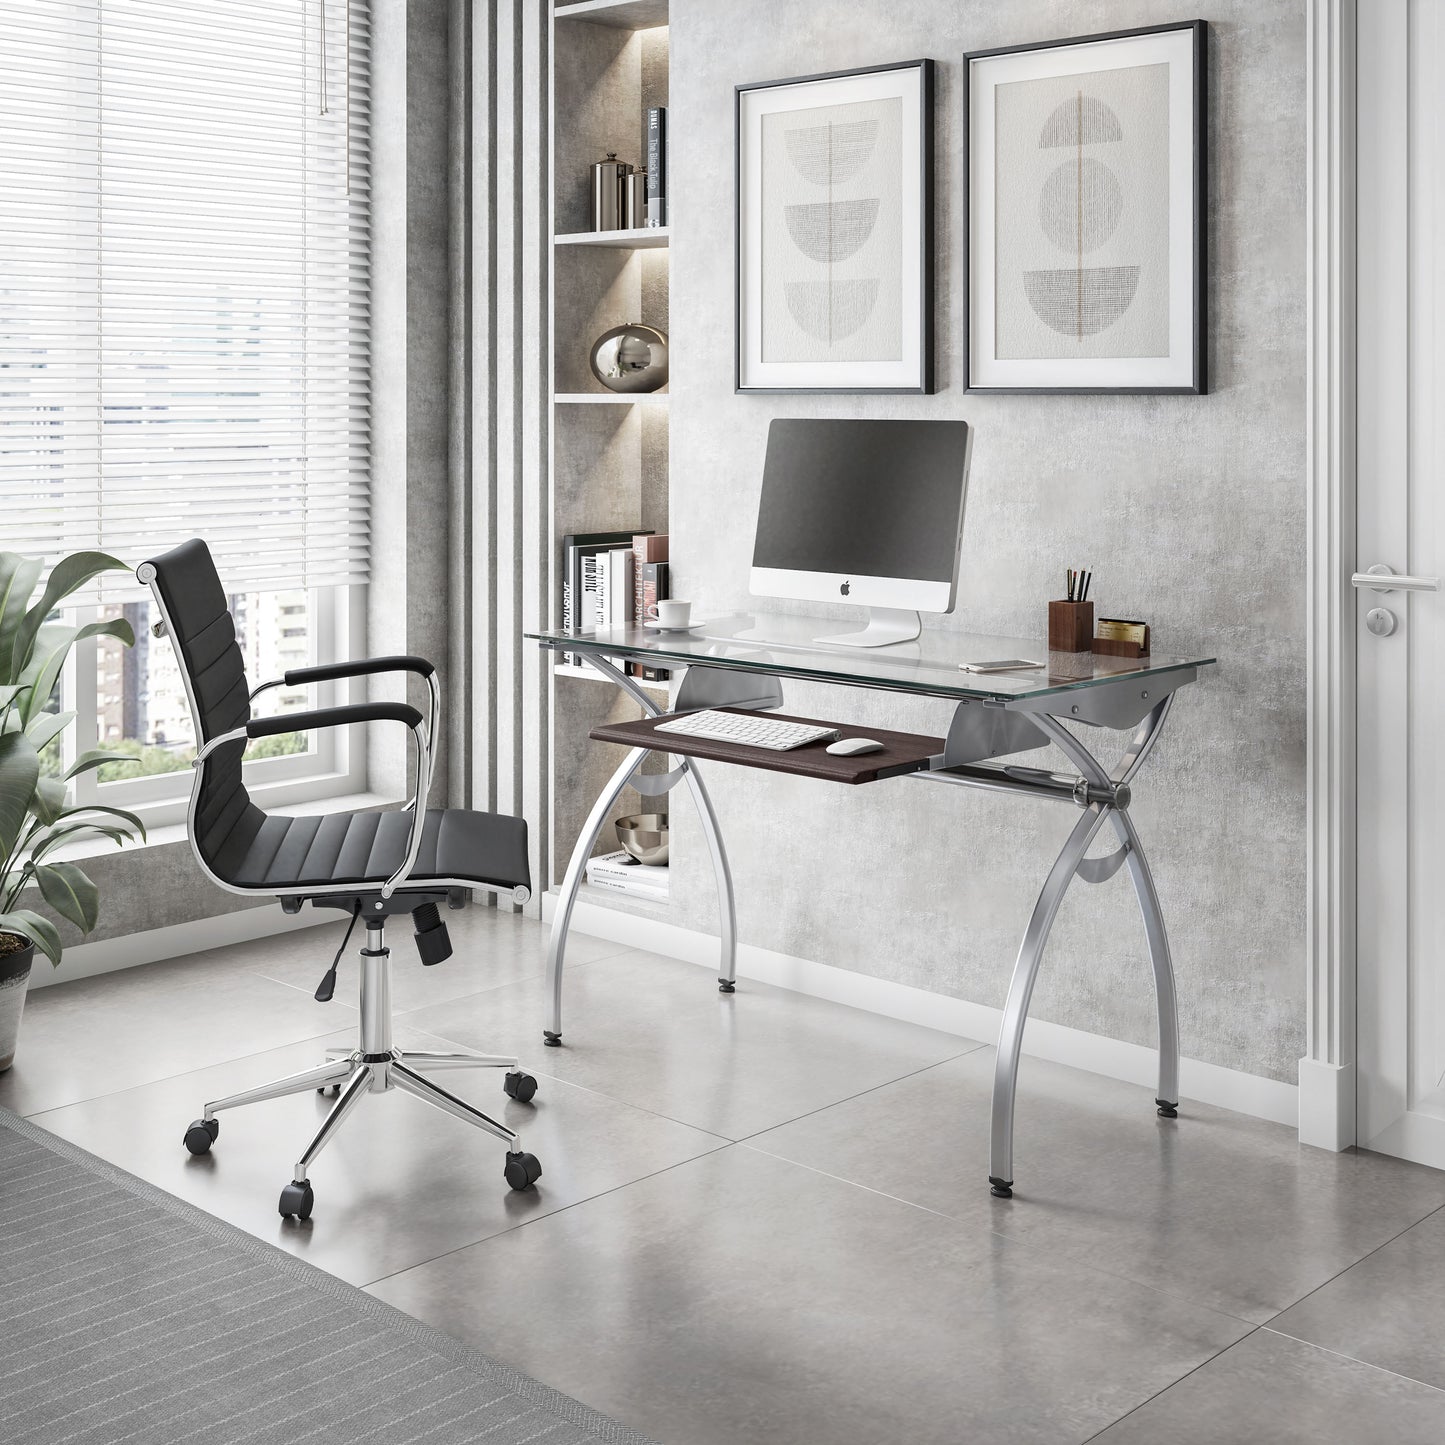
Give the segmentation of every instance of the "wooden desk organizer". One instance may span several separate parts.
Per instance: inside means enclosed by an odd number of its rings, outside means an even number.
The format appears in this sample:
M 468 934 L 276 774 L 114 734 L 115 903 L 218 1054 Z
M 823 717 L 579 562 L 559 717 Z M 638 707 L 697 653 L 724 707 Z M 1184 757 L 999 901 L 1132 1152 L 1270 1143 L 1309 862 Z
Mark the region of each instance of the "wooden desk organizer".
M 1091 650 L 1097 655 L 1129 659 L 1146 658 L 1150 652 L 1150 631 L 1146 625 L 1143 630 L 1143 642 L 1094 638 Z
M 1094 604 L 1090 602 L 1074 602 L 1066 600 L 1055 600 L 1048 603 L 1048 648 L 1050 652 L 1086 653 L 1091 650 L 1094 628 Z

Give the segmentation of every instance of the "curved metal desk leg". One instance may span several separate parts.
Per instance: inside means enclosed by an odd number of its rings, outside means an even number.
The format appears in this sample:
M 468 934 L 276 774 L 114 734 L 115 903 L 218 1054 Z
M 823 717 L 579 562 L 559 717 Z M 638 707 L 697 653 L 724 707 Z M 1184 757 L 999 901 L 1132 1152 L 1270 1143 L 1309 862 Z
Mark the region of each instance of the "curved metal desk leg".
M 1097 803 L 1087 808 L 1073 828 L 1046 880 L 1026 929 L 1009 989 L 1000 1030 L 992 1102 L 992 1120 L 989 1181 L 995 1196 L 1010 1198 L 1013 1184 L 1012 1147 L 1014 1100 L 1021 1043 L 1031 997 L 1051 926 L 1072 878 L 1111 808 Z
M 636 748 L 629 752 L 597 799 L 575 845 L 562 886 L 549 940 L 548 955 L 548 972 L 550 1008 L 548 1025 L 544 1027 L 544 1044 L 555 1047 L 561 1044 L 561 991 L 565 944 L 574 904 L 593 846 L 606 820 L 612 804 L 647 755 L 648 749 Z
M 685 759 L 686 777 L 693 796 L 707 841 L 716 878 L 720 919 L 720 960 L 719 991 L 726 993 L 735 993 L 736 961 L 736 911 L 732 879 L 719 824 L 708 793 L 692 759 Z
M 1111 810 L 1112 822 L 1121 843 L 1130 849 L 1125 860 L 1136 892 L 1145 928 L 1154 978 L 1158 1018 L 1159 1056 L 1158 1112 L 1162 1117 L 1176 1118 L 1179 1098 L 1179 1035 L 1176 992 L 1171 956 L 1161 907 L 1137 831 L 1127 811 Z

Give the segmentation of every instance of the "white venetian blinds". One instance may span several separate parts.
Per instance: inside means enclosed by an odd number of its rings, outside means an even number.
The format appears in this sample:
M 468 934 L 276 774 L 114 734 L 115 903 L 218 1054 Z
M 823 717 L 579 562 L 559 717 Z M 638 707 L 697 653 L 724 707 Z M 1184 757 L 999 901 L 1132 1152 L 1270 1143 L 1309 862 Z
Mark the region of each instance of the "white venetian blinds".
M 0 0 L 0 548 L 55 558 L 80 547 L 99 547 L 132 564 L 192 535 L 208 540 L 230 591 L 362 582 L 368 561 L 369 189 L 368 3 L 349 0 Z

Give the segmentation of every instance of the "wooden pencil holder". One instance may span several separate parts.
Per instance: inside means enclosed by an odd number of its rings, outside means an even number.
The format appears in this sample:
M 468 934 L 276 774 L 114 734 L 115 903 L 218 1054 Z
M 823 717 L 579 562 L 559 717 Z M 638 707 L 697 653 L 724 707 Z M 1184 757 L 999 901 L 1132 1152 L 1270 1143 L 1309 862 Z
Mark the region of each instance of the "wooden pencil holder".
M 1066 600 L 1055 600 L 1048 603 L 1048 647 L 1051 652 L 1088 652 L 1092 650 L 1094 626 L 1094 604 L 1090 602 L 1073 602 Z

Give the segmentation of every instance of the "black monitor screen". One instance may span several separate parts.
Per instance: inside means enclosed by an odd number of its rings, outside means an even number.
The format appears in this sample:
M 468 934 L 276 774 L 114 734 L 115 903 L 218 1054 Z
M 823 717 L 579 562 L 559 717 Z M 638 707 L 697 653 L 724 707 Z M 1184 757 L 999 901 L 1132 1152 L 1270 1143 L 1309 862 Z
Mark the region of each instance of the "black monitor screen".
M 811 572 L 950 582 L 954 576 L 966 474 L 968 424 L 962 421 L 898 420 L 776 419 L 770 425 L 753 561 L 755 567 Z

